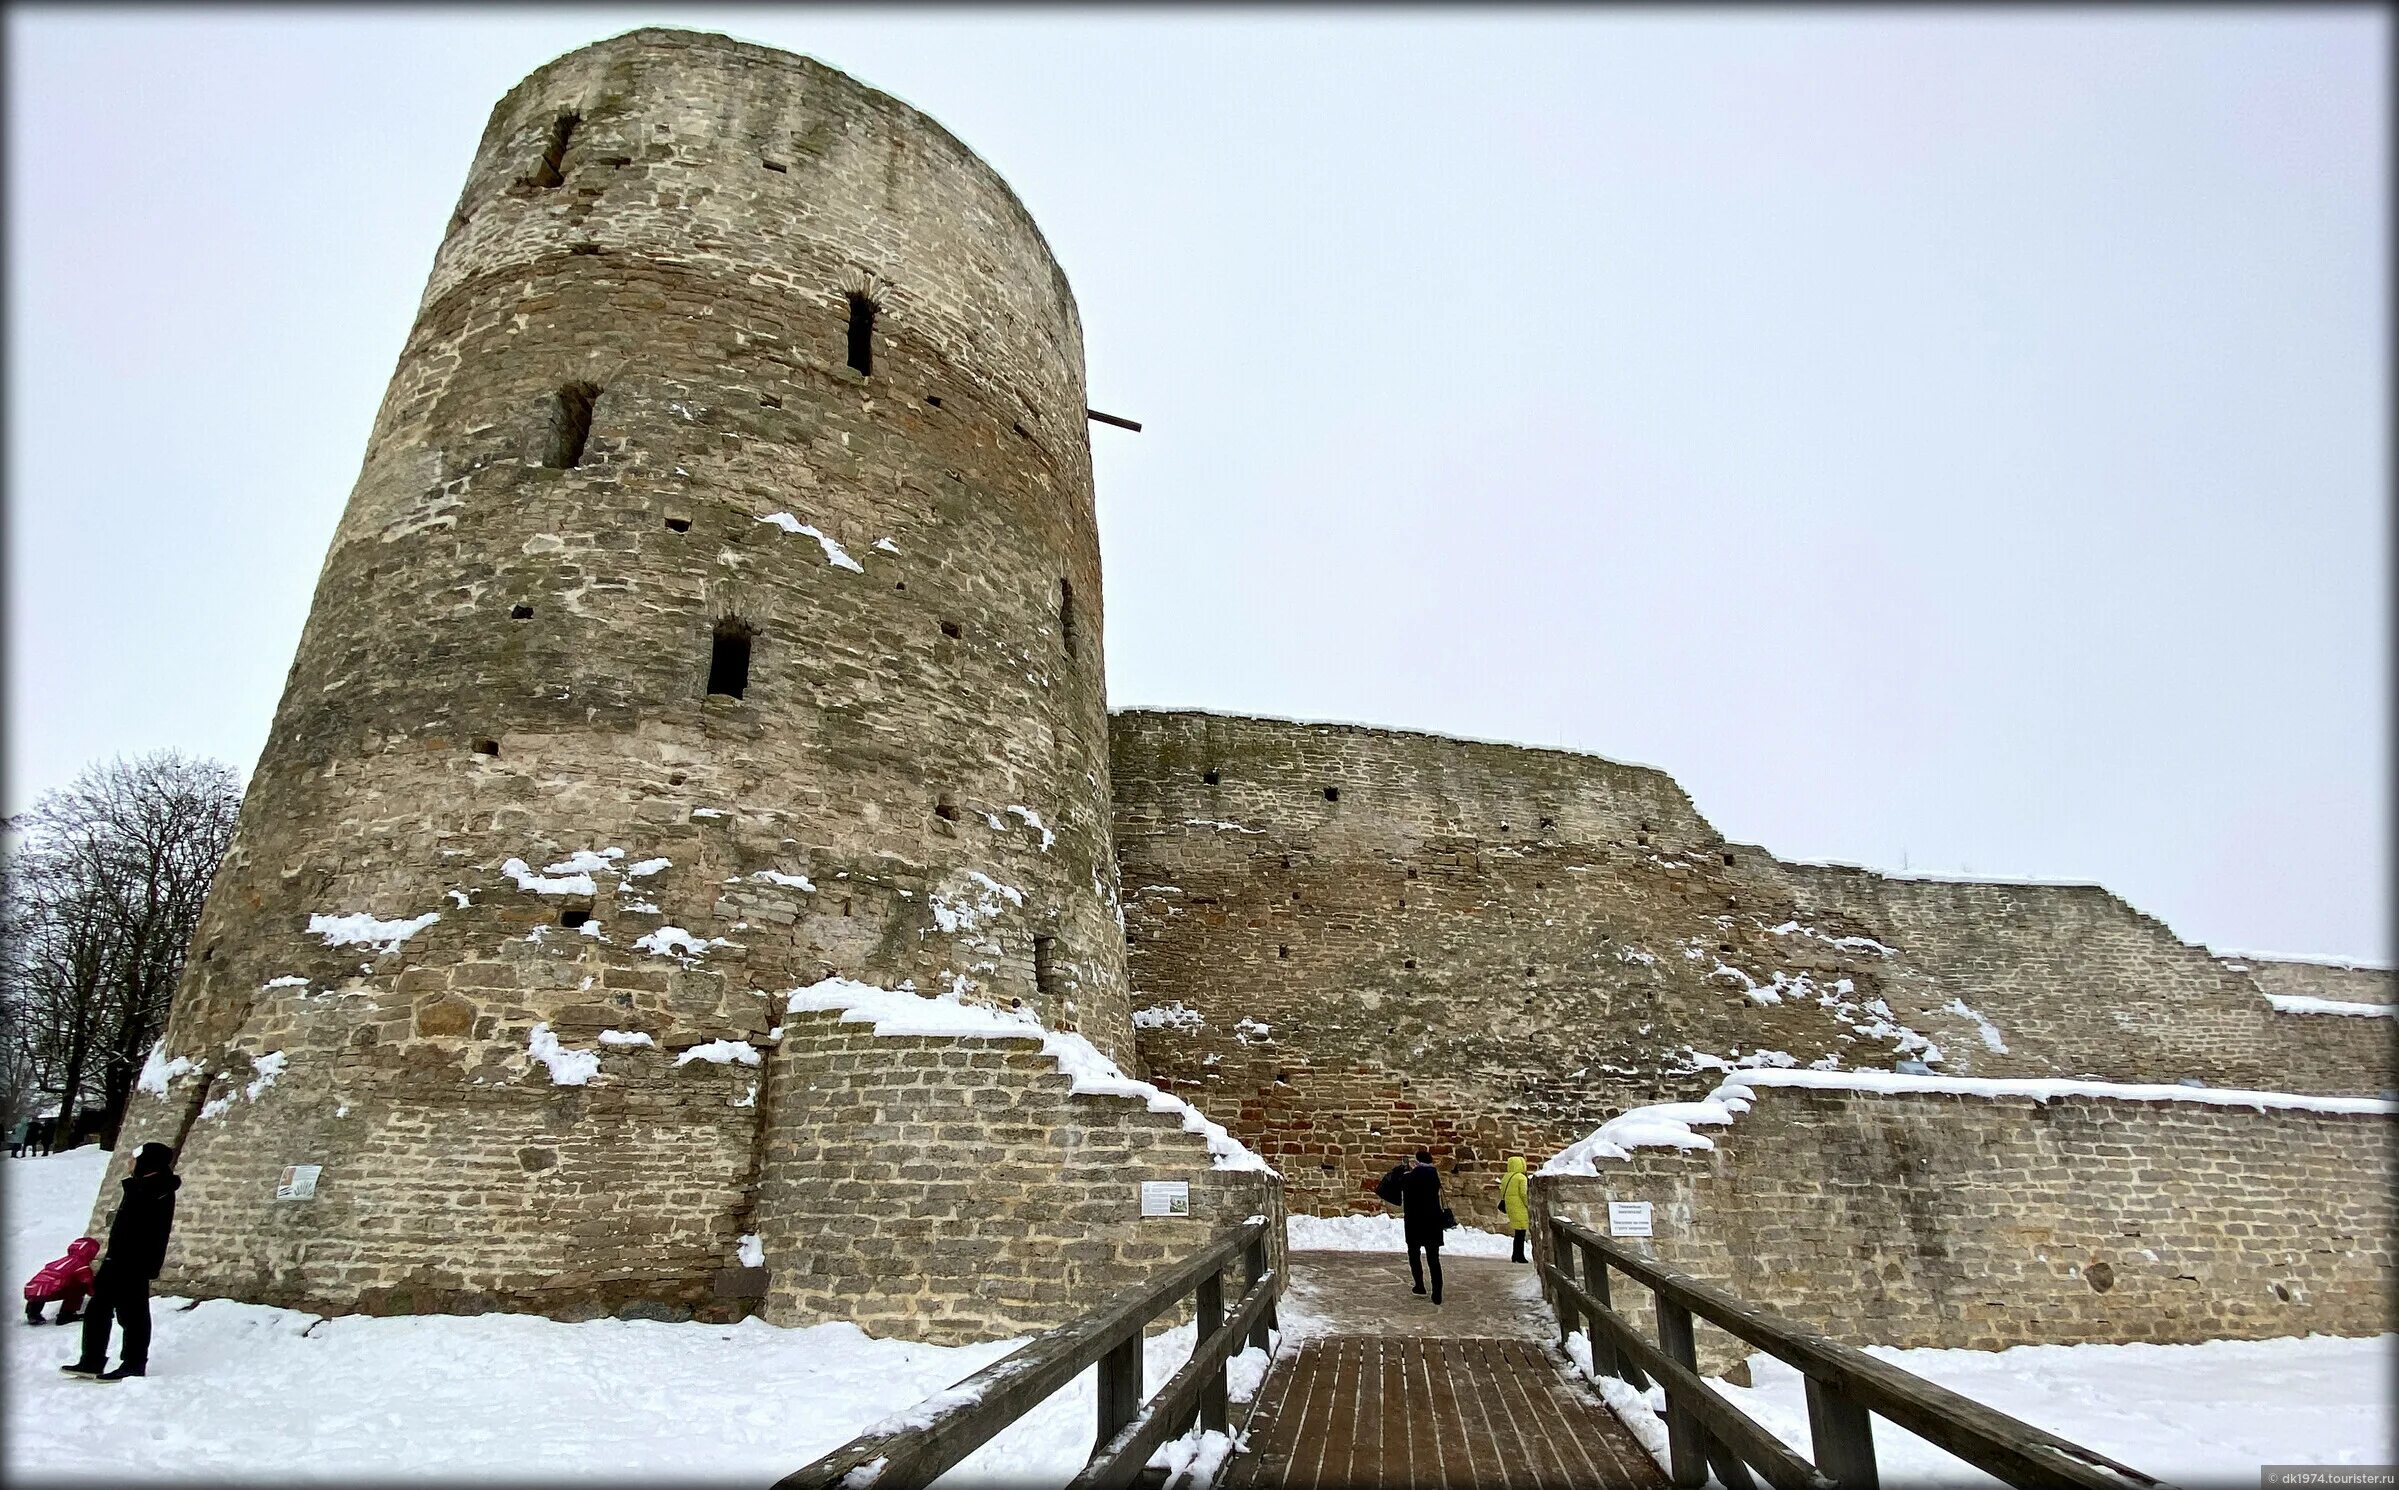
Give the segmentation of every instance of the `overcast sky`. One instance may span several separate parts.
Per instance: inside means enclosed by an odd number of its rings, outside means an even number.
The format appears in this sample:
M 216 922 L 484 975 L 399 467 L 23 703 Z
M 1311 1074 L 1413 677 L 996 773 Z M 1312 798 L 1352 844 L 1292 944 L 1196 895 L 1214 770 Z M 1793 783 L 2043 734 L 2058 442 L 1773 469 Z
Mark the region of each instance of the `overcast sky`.
M 1145 421 L 1141 435 L 1095 427 L 1111 701 L 1367 723 L 1572 748 L 1668 769 L 1724 833 L 1792 858 L 2105 883 L 2188 938 L 2220 947 L 2389 959 L 2387 20 L 2379 11 L 1123 11 L 1119 10 L 11 9 L 8 15 L 8 808 L 112 753 L 175 746 L 250 768 L 260 750 L 323 555 L 489 107 L 525 72 L 567 49 L 651 21 L 719 31 L 814 55 L 933 114 L 1009 179 L 1040 223 L 1080 301 L 1096 407 Z

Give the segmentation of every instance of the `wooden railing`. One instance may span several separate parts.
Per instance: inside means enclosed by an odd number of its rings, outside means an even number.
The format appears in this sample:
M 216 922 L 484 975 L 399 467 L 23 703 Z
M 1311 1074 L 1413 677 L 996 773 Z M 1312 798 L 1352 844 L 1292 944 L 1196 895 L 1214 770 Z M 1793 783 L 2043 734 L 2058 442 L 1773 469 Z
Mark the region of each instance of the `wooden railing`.
M 1266 1220 L 1252 1216 L 1167 1273 L 1073 1322 L 1034 1338 L 1019 1349 L 778 1481 L 774 1490 L 920 1490 L 1097 1362 L 1098 1407 L 1094 1450 L 1069 1490 L 1129 1486 L 1160 1444 L 1188 1430 L 1195 1419 L 1205 1428 L 1229 1432 L 1226 1364 L 1245 1342 L 1265 1348 L 1283 1279 L 1267 1266 Z M 1194 1297 L 1195 1341 L 1190 1359 L 1144 1404 L 1143 1328 L 1189 1295 Z M 1245 1263 L 1246 1287 L 1227 1317 L 1221 1277 L 1237 1256 Z
M 1879 1484 L 1871 1422 L 1876 1414 L 2012 1486 L 2088 1486 L 2106 1490 L 2163 1484 L 2154 1478 L 1927 1381 L 1853 1347 L 1807 1330 L 1643 1257 L 1572 1221 L 1552 1217 L 1552 1261 L 1542 1266 L 1543 1282 L 1558 1314 L 1562 1342 L 1586 1319 L 1594 1371 L 1645 1389 L 1653 1378 L 1666 1390 L 1670 1480 L 1679 1488 L 1704 1485 L 1711 1467 L 1727 1490 L 1752 1490 L 1755 1474 L 1780 1490 L 1872 1490 Z M 1802 1457 L 1713 1389 L 1698 1373 L 1693 1328 L 1695 1314 L 1803 1373 L 1814 1463 Z M 1655 1300 L 1656 1343 L 1639 1333 L 1611 1304 L 1608 1274 L 1611 1266 L 1648 1288 Z

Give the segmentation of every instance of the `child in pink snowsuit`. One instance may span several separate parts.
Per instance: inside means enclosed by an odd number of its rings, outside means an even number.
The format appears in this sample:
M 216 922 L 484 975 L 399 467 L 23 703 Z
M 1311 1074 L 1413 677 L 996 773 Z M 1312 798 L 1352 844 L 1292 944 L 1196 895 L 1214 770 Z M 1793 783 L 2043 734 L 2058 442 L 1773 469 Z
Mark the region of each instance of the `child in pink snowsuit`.
M 57 1299 L 61 1307 L 56 1323 L 67 1324 L 77 1319 L 94 1282 L 93 1258 L 100 1252 L 100 1242 L 85 1236 L 71 1243 L 65 1256 L 45 1265 L 24 1286 L 28 1324 L 43 1324 L 42 1311 L 44 1304 Z

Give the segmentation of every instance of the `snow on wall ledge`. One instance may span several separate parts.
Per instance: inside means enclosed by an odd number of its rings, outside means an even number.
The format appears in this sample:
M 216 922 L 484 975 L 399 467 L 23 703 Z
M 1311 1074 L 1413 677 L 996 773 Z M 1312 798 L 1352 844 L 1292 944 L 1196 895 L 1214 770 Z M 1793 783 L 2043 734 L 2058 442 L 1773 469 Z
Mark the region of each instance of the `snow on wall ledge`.
M 1029 1012 L 1007 1011 L 961 1001 L 954 991 L 930 997 L 904 989 L 888 989 L 834 976 L 786 994 L 786 1012 L 837 1012 L 844 1021 L 870 1023 L 878 1036 L 935 1036 L 984 1039 L 1036 1039 L 1078 1093 L 1141 1098 L 1152 1111 L 1179 1115 L 1183 1128 L 1204 1138 L 1214 1169 L 1275 1173 L 1271 1166 L 1190 1104 L 1129 1076 L 1080 1034 L 1045 1029 Z
M 1537 1172 L 1546 1175 L 1596 1175 L 1599 1160 L 1626 1160 L 1640 1148 L 1710 1149 L 1715 1140 L 1692 1130 L 1695 1125 L 1729 1125 L 1755 1102 L 1755 1087 L 1773 1086 L 1905 1095 L 1949 1095 L 2044 1102 L 2067 1096 L 2127 1101 L 2196 1103 L 2216 1106 L 2376 1115 L 2399 1114 L 2399 1103 L 2384 1099 L 2222 1089 L 2176 1084 L 2142 1084 L 2038 1078 L 1973 1078 L 1862 1071 L 1839 1072 L 1781 1068 L 1744 1070 L 1738 1079 L 1725 1082 L 1699 1102 L 1653 1104 L 1628 1110 L 1550 1158 Z
M 1548 1257 L 1547 1219 L 1562 1216 L 1608 1235 L 1613 1204 L 1647 1202 L 1653 1222 L 1648 1239 L 1626 1244 L 1657 1262 L 1851 1344 L 1990 1349 L 2026 1344 L 2267 1338 L 2314 1333 L 2369 1335 L 2393 1329 L 2399 1231 L 2392 1215 L 2396 1124 L 2391 1100 L 2072 1080 L 2000 1080 L 1778 1069 L 1737 1073 L 1702 1101 L 1629 1111 L 1545 1165 L 1530 1189 L 1535 1248 Z M 1702 1370 L 1732 1364 L 1744 1348 L 1702 1328 Z
M 2304 995 L 2290 995 L 2267 993 L 2267 1000 L 2279 1013 L 2324 1014 L 2389 1018 L 2399 1011 L 2390 1005 L 2337 1000 Z

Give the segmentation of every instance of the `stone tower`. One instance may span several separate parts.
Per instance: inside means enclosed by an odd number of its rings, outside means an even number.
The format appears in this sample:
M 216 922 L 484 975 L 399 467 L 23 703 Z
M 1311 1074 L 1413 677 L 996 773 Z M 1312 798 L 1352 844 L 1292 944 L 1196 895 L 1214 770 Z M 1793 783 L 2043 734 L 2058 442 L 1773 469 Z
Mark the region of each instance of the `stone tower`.
M 226 861 L 131 1136 L 181 1143 L 186 1184 L 172 1280 L 193 1291 L 365 1310 L 711 1308 L 753 1215 L 774 1132 L 806 1132 L 815 1088 L 778 1092 L 779 991 L 834 976 L 1030 1010 L 1130 1067 L 1132 1042 L 1111 838 L 1100 592 L 1078 311 L 1037 227 L 1002 180 L 934 121 L 815 62 L 717 36 L 644 29 L 576 51 L 534 72 L 494 109 L 378 416 Z M 296 1165 L 320 1170 L 305 1205 L 273 1198 Z

